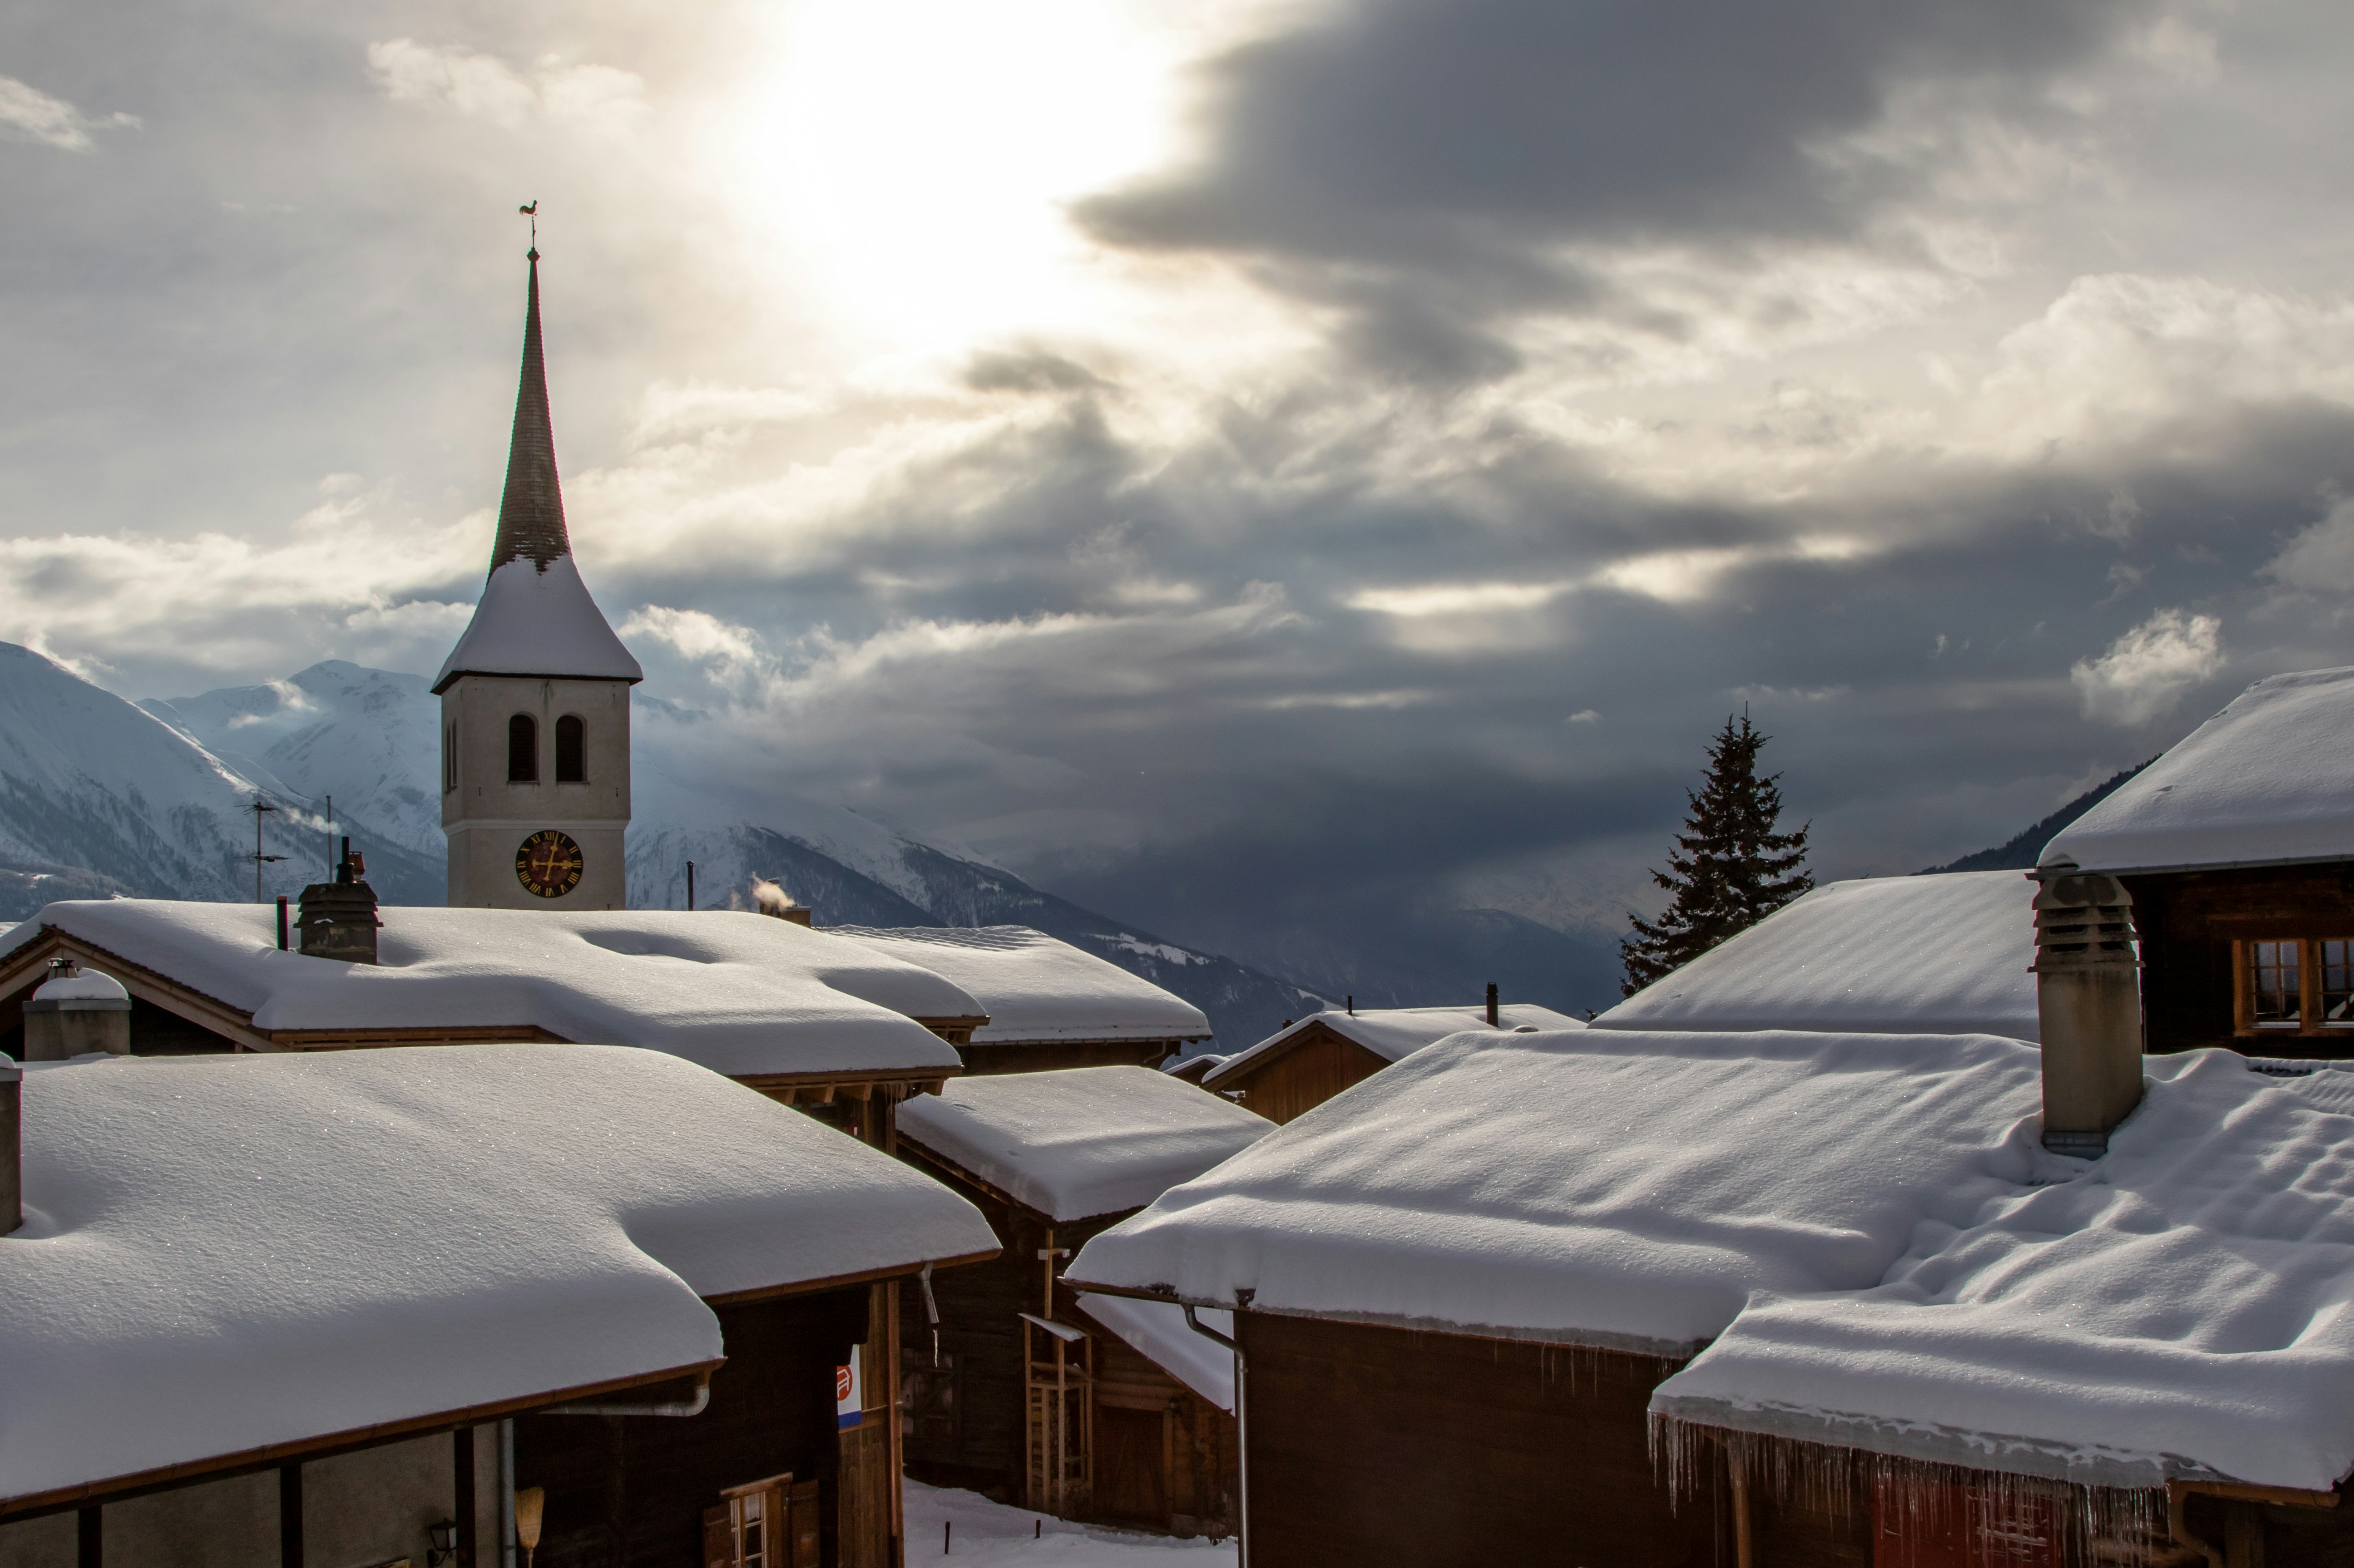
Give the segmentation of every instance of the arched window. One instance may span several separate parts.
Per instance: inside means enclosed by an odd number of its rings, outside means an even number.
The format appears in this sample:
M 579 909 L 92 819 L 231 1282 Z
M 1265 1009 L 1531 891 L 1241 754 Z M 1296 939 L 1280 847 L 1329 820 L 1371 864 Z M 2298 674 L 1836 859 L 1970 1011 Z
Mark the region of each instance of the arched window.
M 583 720 L 576 715 L 566 715 L 558 718 L 556 726 L 556 780 L 560 783 L 585 783 L 585 727 Z
M 536 728 L 535 721 L 528 715 L 517 714 L 511 717 L 508 727 L 508 782 L 535 782 L 538 779 L 536 747 Z

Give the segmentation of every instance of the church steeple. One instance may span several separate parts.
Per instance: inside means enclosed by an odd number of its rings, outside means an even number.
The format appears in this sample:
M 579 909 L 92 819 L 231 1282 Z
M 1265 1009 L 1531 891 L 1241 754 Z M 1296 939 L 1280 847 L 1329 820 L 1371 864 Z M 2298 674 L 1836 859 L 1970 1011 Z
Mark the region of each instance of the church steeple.
M 492 573 L 510 561 L 528 558 L 543 572 L 550 561 L 571 554 L 553 448 L 552 422 L 546 384 L 537 265 L 539 255 L 535 246 L 529 253 L 530 268 L 523 357 L 505 482 L 490 566 Z
M 442 703 L 442 825 L 448 840 L 449 899 L 453 906 L 515 909 L 615 909 L 626 907 L 626 835 L 631 817 L 631 688 L 642 670 L 610 628 L 582 579 L 568 537 L 557 471 L 544 360 L 536 237 L 531 250 L 523 360 L 490 571 L 472 618 L 431 687 Z
M 437 677 L 433 690 L 440 694 L 463 674 L 638 682 L 642 671 L 611 630 L 579 577 L 568 538 L 556 463 L 543 350 L 537 249 L 531 251 L 524 349 L 505 481 L 485 588 L 473 618 Z

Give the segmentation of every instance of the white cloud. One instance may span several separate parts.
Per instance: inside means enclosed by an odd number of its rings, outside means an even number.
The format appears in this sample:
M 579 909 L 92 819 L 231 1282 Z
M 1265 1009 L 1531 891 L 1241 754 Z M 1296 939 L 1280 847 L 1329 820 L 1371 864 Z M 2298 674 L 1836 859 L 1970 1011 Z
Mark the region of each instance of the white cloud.
M 2213 676 L 2223 663 L 2221 620 L 2207 614 L 2190 615 L 2179 609 L 2164 609 L 2116 640 L 2100 658 L 2076 662 L 2070 674 L 2080 694 L 2085 717 L 2129 727 L 2143 725 L 2171 711 L 2190 689 Z
M 566 65 L 551 57 L 528 72 L 519 72 L 493 56 L 468 51 L 456 46 L 431 46 L 403 37 L 369 44 L 366 53 L 372 76 L 391 101 L 441 107 L 451 112 L 512 129 L 537 116 L 572 127 L 625 131 L 645 113 L 644 81 L 633 73 L 597 64 Z
M 87 115 L 71 102 L 48 95 L 14 78 L 0 76 L 0 135 L 35 142 L 63 150 L 86 153 L 96 150 L 91 131 L 120 127 L 136 129 L 142 123 L 135 116 L 120 112 L 94 117 Z
M 2338 499 L 2325 517 L 2296 535 L 2260 572 L 2289 591 L 2329 595 L 2354 595 L 2354 497 Z

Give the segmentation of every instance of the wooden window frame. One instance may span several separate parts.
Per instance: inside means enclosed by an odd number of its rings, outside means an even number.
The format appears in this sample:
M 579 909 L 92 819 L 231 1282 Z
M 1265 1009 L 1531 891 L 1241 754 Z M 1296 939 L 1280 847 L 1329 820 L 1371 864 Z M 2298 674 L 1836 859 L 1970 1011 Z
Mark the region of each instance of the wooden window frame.
M 2332 1024 L 2324 1018 L 2321 1001 L 2323 991 L 2322 944 L 2333 941 L 2354 941 L 2354 934 L 2285 935 L 2242 938 L 2232 940 L 2234 1036 L 2246 1040 L 2329 1037 L 2354 1040 L 2354 1021 Z M 2277 1023 L 2259 1024 L 2254 1018 L 2253 946 L 2259 942 L 2298 944 L 2300 1017 L 2295 1025 Z

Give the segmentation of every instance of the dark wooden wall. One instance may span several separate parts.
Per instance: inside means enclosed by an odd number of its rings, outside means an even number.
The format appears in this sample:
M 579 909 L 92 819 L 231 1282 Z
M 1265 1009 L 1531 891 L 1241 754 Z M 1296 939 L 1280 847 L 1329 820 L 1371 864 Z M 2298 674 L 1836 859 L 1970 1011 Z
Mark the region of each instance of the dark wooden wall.
M 1675 1508 L 1649 1457 L 1647 1405 L 1653 1389 L 1677 1364 L 1642 1357 L 1249 1313 L 1237 1315 L 1247 1364 L 1248 1527 L 1252 1568 L 1365 1568 L 1381 1563 L 1421 1568 L 1493 1568 L 1497 1564 L 1560 1564 L 1566 1568 L 1698 1568 L 1733 1562 L 1723 1467 L 1704 1462 L 1698 1497 Z
M 2134 902 L 2145 967 L 2142 977 L 2147 1050 L 2159 1054 L 2221 1044 L 2276 1057 L 2354 1054 L 2354 1043 L 2270 1030 L 2253 1037 L 2235 1037 L 2233 941 L 2354 937 L 2354 864 L 2333 864 L 2171 874 L 2123 877 Z
M 1201 1534 L 1223 1537 L 1235 1533 L 1238 1518 L 1237 1424 L 1233 1416 L 1204 1399 L 1108 1330 L 1089 1323 L 1096 1342 L 1096 1485 L 1092 1518 L 1107 1522 L 1189 1537 Z
M 1280 1053 L 1215 1082 L 1212 1092 L 1241 1091 L 1239 1104 L 1275 1123 L 1287 1123 L 1390 1065 L 1384 1058 L 1322 1025 L 1311 1022 Z
M 544 1533 L 535 1568 L 701 1568 L 701 1515 L 724 1489 L 784 1472 L 825 1482 L 825 1563 L 840 1561 L 832 1527 L 838 1449 L 833 1372 L 868 1328 L 871 1287 L 861 1286 L 804 1297 L 718 1308 L 728 1360 L 713 1377 L 710 1405 L 696 1417 L 539 1416 L 516 1421 L 516 1485 L 546 1489 Z
M 966 1488 L 1019 1506 L 1023 1486 L 1025 1425 L 1021 1312 L 1043 1313 L 1043 1266 L 1036 1253 L 1047 1244 L 1044 1217 L 956 1178 L 903 1146 L 901 1157 L 975 1203 L 985 1216 L 1004 1249 L 996 1259 L 935 1273 L 932 1287 L 941 1317 L 939 1346 L 946 1365 L 932 1366 L 932 1337 L 920 1285 L 909 1280 L 899 1290 L 902 1383 L 909 1389 L 904 1433 L 907 1474 L 932 1484 Z M 1127 1215 L 1120 1213 L 1053 1227 L 1054 1245 L 1075 1255 L 1087 1241 Z
M 1033 1042 L 969 1044 L 958 1047 L 968 1075 L 987 1075 L 1094 1066 L 1126 1065 L 1157 1068 L 1164 1059 L 1182 1049 L 1183 1042 L 1178 1040 Z

